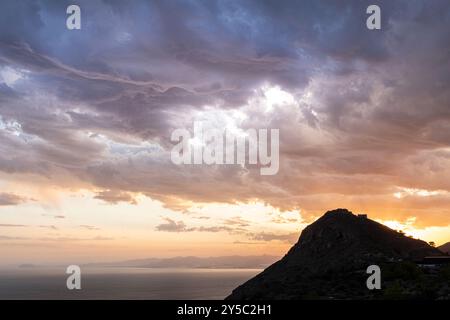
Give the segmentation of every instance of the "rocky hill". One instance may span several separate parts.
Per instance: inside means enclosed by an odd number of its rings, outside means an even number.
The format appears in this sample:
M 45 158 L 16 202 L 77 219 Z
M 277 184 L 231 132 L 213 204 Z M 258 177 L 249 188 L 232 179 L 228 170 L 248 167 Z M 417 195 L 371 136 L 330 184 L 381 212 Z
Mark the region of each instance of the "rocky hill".
M 442 255 L 442 252 L 423 241 L 410 238 L 364 216 L 358 216 L 345 209 L 338 209 L 329 212 L 304 229 L 298 241 L 283 258 L 266 269 L 261 273 L 235 289 L 227 299 L 358 299 L 375 298 L 393 294 L 402 296 L 404 290 L 412 294 L 421 295 L 415 285 L 409 286 L 408 281 L 414 278 L 414 283 L 427 277 L 414 262 L 419 260 L 426 256 L 433 256 Z M 381 266 L 384 290 L 368 290 L 366 284 L 367 275 L 366 270 L 368 266 L 375 264 Z M 437 295 L 446 294 L 447 287 L 439 288 Z M 399 282 L 406 280 L 405 289 Z M 398 291 L 395 286 L 401 286 Z M 445 293 L 440 292 L 441 288 Z
M 439 250 L 445 253 L 450 254 L 450 242 L 448 242 L 438 247 Z

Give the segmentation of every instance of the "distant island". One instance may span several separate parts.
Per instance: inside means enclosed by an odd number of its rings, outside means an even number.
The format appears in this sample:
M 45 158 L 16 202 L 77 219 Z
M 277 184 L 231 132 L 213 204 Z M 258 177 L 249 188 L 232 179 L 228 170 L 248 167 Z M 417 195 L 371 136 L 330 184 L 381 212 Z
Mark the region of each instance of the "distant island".
M 326 213 L 319 219 L 304 229 L 298 241 L 283 258 L 267 268 L 261 273 L 235 289 L 227 299 L 233 300 L 296 299 L 450 299 L 450 257 L 443 250 L 448 249 L 448 244 L 438 249 L 423 241 L 411 238 L 386 226 L 371 220 L 364 214 L 356 215 L 345 209 L 336 209 Z M 369 290 L 365 282 L 369 276 L 366 271 L 369 265 L 379 265 L 381 272 L 381 290 Z
M 151 258 L 105 263 L 97 263 L 85 264 L 84 267 L 125 267 L 148 268 L 194 268 L 223 269 L 263 269 L 279 259 L 279 257 L 269 255 L 251 256 L 239 256 L 235 255 L 233 256 L 199 257 L 191 256 L 167 258 Z

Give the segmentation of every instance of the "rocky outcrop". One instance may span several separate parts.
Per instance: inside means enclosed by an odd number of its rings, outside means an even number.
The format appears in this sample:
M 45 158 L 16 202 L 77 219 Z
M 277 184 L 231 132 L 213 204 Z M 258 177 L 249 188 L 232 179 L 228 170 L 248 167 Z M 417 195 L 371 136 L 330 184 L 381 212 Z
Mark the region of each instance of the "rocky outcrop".
M 298 241 L 283 258 L 266 269 L 261 273 L 235 289 L 227 299 L 303 299 L 314 298 L 337 299 L 367 298 L 379 293 L 370 292 L 366 286 L 366 280 L 368 276 L 366 272 L 367 266 L 375 264 L 384 266 L 387 271 L 394 264 L 402 264 L 419 260 L 426 256 L 443 255 L 440 251 L 423 241 L 407 237 L 403 234 L 393 230 L 364 216 L 358 216 L 345 209 L 337 209 L 326 213 L 316 221 L 304 229 Z

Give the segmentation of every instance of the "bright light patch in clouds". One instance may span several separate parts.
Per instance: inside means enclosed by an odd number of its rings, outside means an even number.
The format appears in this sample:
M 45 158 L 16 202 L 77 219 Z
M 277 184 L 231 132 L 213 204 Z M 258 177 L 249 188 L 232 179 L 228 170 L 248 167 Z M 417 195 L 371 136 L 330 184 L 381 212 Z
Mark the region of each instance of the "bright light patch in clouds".
M 266 112 L 272 111 L 275 106 L 283 106 L 287 105 L 287 106 L 295 104 L 295 100 L 293 96 L 288 92 L 283 90 L 278 86 L 273 86 L 265 85 L 261 89 L 265 98 L 263 102 L 266 106 Z
M 8 133 L 15 136 L 20 136 L 22 133 L 22 129 L 20 123 L 17 123 L 19 122 L 13 120 L 9 121 L 5 121 L 3 120 L 1 114 L 0 116 L 0 130 L 3 130 Z
M 416 217 L 408 217 L 404 222 L 400 222 L 395 220 L 376 220 L 379 222 L 387 226 L 392 229 L 405 232 L 405 234 L 409 235 L 414 236 L 414 233 L 415 229 L 413 226 L 416 220 Z
M 400 199 L 409 196 L 426 197 L 449 194 L 450 193 L 444 190 L 431 190 L 433 191 L 423 189 L 409 188 L 399 188 L 401 191 L 396 192 L 393 194 L 395 198 Z
M 143 156 L 151 156 L 163 152 L 164 150 L 159 144 L 146 141 L 135 141 L 135 143 L 129 142 L 131 143 L 119 142 L 115 141 L 109 138 L 103 134 L 99 134 L 91 132 L 88 132 L 87 135 L 90 138 L 108 147 L 109 151 L 112 155 L 124 157 Z
M 26 77 L 26 75 L 27 71 L 14 69 L 10 67 L 7 66 L 0 69 L 0 81 L 4 83 L 10 87 L 14 86 L 15 83 L 21 79 L 27 78 Z
M 376 220 L 376 221 L 385 225 L 394 230 L 400 231 L 404 232 L 406 236 L 410 236 L 416 239 L 424 240 L 430 242 L 434 242 L 438 245 L 445 244 L 448 240 L 448 236 L 450 233 L 450 226 L 444 226 L 436 227 L 438 226 L 428 227 L 415 227 L 416 217 L 411 217 L 402 222 L 394 220 Z
M 189 130 L 193 135 L 193 126 L 194 122 L 201 123 L 203 130 L 214 129 L 223 129 L 232 135 L 242 137 L 247 135 L 245 127 L 247 121 L 249 121 L 249 116 L 245 107 L 238 109 L 222 110 L 216 108 L 208 107 L 203 110 L 195 113 L 189 120 L 185 121 L 185 129 Z M 193 136 L 189 141 L 191 145 L 204 146 L 204 142 Z

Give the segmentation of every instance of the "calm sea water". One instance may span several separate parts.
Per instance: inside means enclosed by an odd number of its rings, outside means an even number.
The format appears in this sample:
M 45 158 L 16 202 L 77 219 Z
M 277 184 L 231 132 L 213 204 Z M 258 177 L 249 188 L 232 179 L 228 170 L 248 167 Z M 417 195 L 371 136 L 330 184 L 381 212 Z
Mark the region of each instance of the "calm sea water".
M 81 290 L 67 290 L 66 285 L 67 276 L 64 268 L 28 268 L 30 269 L 0 270 L 0 299 L 222 299 L 231 293 L 233 289 L 260 272 L 260 269 L 163 269 L 141 268 L 82 268 Z

